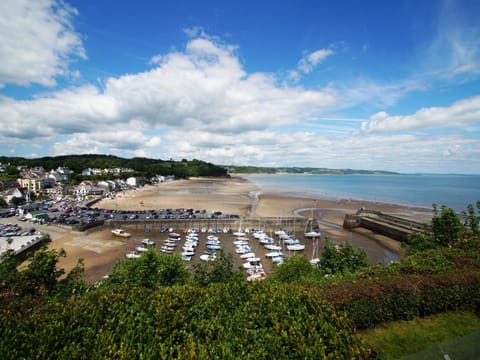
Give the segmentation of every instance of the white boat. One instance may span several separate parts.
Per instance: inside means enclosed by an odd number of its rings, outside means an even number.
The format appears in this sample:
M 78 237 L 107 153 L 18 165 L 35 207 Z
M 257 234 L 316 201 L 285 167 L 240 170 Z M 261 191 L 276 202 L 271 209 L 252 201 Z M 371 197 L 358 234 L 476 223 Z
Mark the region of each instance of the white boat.
M 216 255 L 214 254 L 204 254 L 200 256 L 200 260 L 205 261 L 212 261 L 216 259 Z
M 217 244 L 218 245 L 207 245 L 207 249 L 212 250 L 217 250 L 221 249 L 221 246 Z
M 300 243 L 299 244 L 289 245 L 286 246 L 288 251 L 301 251 L 305 249 L 305 245 Z
M 246 269 L 258 268 L 262 268 L 261 261 L 261 259 L 256 257 L 254 258 L 249 258 L 247 262 L 243 264 L 243 268 Z
M 321 236 L 321 233 L 318 231 L 311 231 L 306 233 L 303 235 L 307 238 L 316 238 Z
M 174 251 L 174 247 L 170 246 L 161 246 L 160 250 L 163 252 L 172 252 Z
M 276 256 L 278 257 L 274 257 L 271 259 L 273 263 L 274 263 L 278 265 L 282 264 L 284 261 L 284 257 L 282 256 Z
M 264 246 L 265 249 L 274 251 L 278 251 L 282 249 L 282 247 L 277 245 L 272 244 L 268 244 Z
M 288 239 L 283 240 L 283 243 L 286 245 L 292 245 L 300 243 L 301 242 L 297 239 L 289 237 Z
M 192 257 L 188 255 L 182 255 L 182 260 L 187 261 L 191 261 Z
M 287 233 L 283 230 L 278 230 L 273 233 L 277 236 L 286 235 Z
M 266 236 L 265 232 L 262 230 L 257 230 L 253 233 L 253 237 L 256 239 L 260 239 Z
M 219 239 L 217 236 L 213 235 L 208 235 L 207 237 L 207 241 L 218 241 Z
M 245 245 L 243 246 L 237 246 L 235 252 L 238 254 L 245 254 L 251 252 L 251 248 L 249 246 Z
M 148 246 L 152 246 L 154 245 L 154 241 L 151 240 L 147 238 L 146 238 L 142 240 L 142 244 Z
M 207 240 L 206 244 L 209 245 L 216 245 L 220 244 L 220 242 L 217 238 L 217 240 L 211 239 L 212 240 Z
M 249 244 L 248 240 L 244 239 L 240 240 L 237 240 L 232 243 L 235 245 L 247 245 Z
M 138 252 L 144 252 L 148 251 L 148 248 L 144 246 L 141 246 L 143 245 L 137 247 L 134 249 Z
M 271 238 L 267 236 L 263 237 L 259 239 L 259 243 L 263 245 L 272 244 L 274 243 L 274 240 Z
M 114 236 L 120 237 L 127 238 L 131 236 L 131 234 L 121 229 L 115 229 L 111 231 Z
M 255 253 L 251 252 L 243 254 L 240 255 L 241 260 L 242 259 L 247 259 L 256 257 Z
M 312 254 L 310 262 L 313 266 L 321 267 L 321 261 L 319 256 L 318 249 L 319 238 L 314 238 L 312 242 L 313 242 L 312 250 Z
M 234 236 L 240 237 L 244 237 L 246 234 L 239 229 L 239 230 L 233 233 Z
M 178 244 L 177 243 L 176 241 L 167 240 L 166 239 L 163 243 L 164 246 L 169 246 L 174 247 Z
M 171 239 L 178 240 L 181 238 L 181 235 L 177 233 L 170 232 L 169 234 L 169 238 Z
M 272 259 L 279 256 L 283 256 L 283 253 L 279 251 L 274 251 L 272 252 L 266 253 L 265 256 L 267 259 Z
M 125 255 L 127 259 L 136 259 L 141 257 L 141 254 L 140 254 L 135 251 L 130 251 L 132 252 L 129 252 Z
M 181 253 L 182 257 L 185 256 L 194 256 L 195 254 L 196 253 L 192 250 L 186 250 Z

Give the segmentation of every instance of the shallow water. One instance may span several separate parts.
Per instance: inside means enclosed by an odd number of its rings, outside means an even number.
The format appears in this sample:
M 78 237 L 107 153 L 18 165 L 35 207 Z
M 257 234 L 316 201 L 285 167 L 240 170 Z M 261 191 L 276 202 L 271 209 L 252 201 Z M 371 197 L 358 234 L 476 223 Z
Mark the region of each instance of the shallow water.
M 423 207 L 430 209 L 434 203 L 447 206 L 459 211 L 465 210 L 468 204 L 475 204 L 480 198 L 480 175 L 448 175 L 426 174 L 384 175 L 336 175 L 332 174 L 324 175 L 300 174 L 278 174 L 274 175 L 250 175 L 245 177 L 256 185 L 264 192 L 300 195 L 313 198 L 334 199 L 354 199 Z

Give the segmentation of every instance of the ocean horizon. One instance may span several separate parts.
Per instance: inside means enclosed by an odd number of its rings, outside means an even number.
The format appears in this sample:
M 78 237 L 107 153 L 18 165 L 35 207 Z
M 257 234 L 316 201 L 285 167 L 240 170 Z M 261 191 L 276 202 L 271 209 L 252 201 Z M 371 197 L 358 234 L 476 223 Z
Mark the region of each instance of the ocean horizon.
M 347 199 L 380 202 L 427 208 L 431 210 L 433 204 L 445 205 L 459 212 L 465 210 L 469 204 L 475 205 L 480 199 L 480 175 L 442 174 L 331 174 L 282 174 L 255 174 L 243 176 L 259 187 L 260 191 L 266 193 L 279 193 L 290 194 L 305 197 L 323 199 Z

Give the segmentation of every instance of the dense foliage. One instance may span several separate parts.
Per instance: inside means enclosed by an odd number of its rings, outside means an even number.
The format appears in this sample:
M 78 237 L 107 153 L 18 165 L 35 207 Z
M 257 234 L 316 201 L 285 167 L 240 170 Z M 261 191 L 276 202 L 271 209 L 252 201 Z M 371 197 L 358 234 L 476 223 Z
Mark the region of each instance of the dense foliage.
M 370 357 L 370 351 L 362 344 L 344 315 L 338 315 L 329 304 L 313 291 L 284 285 L 258 284 L 253 285 L 238 281 L 225 284 L 215 284 L 208 287 L 193 287 L 187 286 L 150 290 L 144 287 L 125 288 L 118 292 L 95 291 L 73 301 L 44 303 L 31 310 L 13 314 L 4 309 L 0 309 L 2 320 L 0 327 L 0 349 L 5 359 L 32 358 L 79 359 L 104 358 L 134 359 L 139 358 L 162 359 L 234 359 L 243 358 L 266 359 L 307 358 L 338 358 L 361 359 Z
M 222 249 L 217 253 L 215 261 L 210 261 L 198 263 L 193 265 L 193 283 L 200 286 L 205 286 L 216 283 L 226 283 L 234 281 L 241 281 L 244 277 L 242 272 L 233 270 L 233 255 L 230 253 L 225 253 Z
M 345 282 L 327 287 L 322 287 L 322 294 L 340 311 L 346 311 L 352 320 L 358 328 L 367 328 L 386 321 L 397 320 L 410 320 L 416 317 L 429 315 L 452 310 L 467 310 L 475 312 L 480 316 L 480 271 L 471 270 L 452 273 L 444 273 L 433 275 L 415 275 L 389 276 Z
M 30 168 L 37 166 L 41 166 L 47 171 L 56 169 L 59 167 L 66 167 L 75 172 L 78 178 L 82 171 L 87 168 L 126 168 L 133 169 L 135 175 L 150 178 L 156 175 L 173 175 L 178 178 L 184 178 L 198 176 L 227 176 L 227 170 L 223 167 L 199 160 L 195 159 L 189 161 L 185 159 L 180 161 L 168 160 L 161 160 L 145 158 L 135 158 L 127 159 L 118 157 L 111 155 L 98 155 L 91 154 L 87 155 L 71 155 L 30 159 L 15 157 L 0 157 L 0 163 L 6 164 L 10 164 L 9 169 L 19 166 L 24 166 Z
M 271 276 L 269 276 L 269 281 L 278 281 L 284 283 L 299 283 L 314 282 L 319 283 L 324 282 L 325 277 L 332 275 L 340 276 L 347 274 L 353 274 L 368 266 L 368 262 L 366 252 L 362 249 L 355 249 L 348 241 L 341 245 L 336 245 L 327 240 L 327 243 L 322 253 L 321 262 L 321 267 L 313 266 L 305 256 L 299 255 L 293 255 L 286 259 L 282 265 L 274 267 Z
M 63 249 L 57 250 L 46 250 L 45 243 L 39 250 L 30 252 L 27 256 L 26 264 L 20 267 L 20 260 L 14 255 L 12 250 L 6 251 L 0 258 L 0 294 L 3 295 L 0 303 L 8 307 L 10 302 L 14 303 L 18 301 L 47 297 L 54 299 L 65 299 L 76 293 L 80 293 L 85 290 L 86 286 L 79 278 L 83 272 L 83 259 L 78 260 L 77 264 L 67 275 L 63 269 L 57 267 L 59 258 L 67 256 Z
M 132 261 L 128 259 L 124 259 L 115 264 L 112 272 L 106 280 L 102 282 L 102 286 L 112 288 L 125 286 L 153 288 L 177 285 L 182 285 L 187 282 L 189 274 L 183 263 L 181 256 L 178 253 L 171 256 L 159 253 L 156 249 L 152 249 L 142 254 L 141 257 Z
M 468 205 L 467 210 L 462 212 L 460 215 L 454 210 L 443 205 L 439 208 L 435 203 L 433 206 L 433 211 L 434 215 L 430 225 L 424 234 L 414 234 L 409 238 L 407 250 L 407 254 L 413 254 L 420 251 L 442 247 L 449 247 L 456 246 L 462 243 L 468 242 L 474 239 L 478 239 L 480 230 L 479 226 L 480 222 L 480 215 L 476 214 L 480 211 L 480 200 L 477 204 L 477 212 L 472 204 Z
M 354 273 L 360 269 L 368 266 L 368 261 L 366 251 L 359 248 L 355 249 L 348 241 L 341 245 L 336 245 L 328 241 L 322 254 L 321 261 L 321 267 L 323 272 L 327 274 L 332 274 L 350 272 Z

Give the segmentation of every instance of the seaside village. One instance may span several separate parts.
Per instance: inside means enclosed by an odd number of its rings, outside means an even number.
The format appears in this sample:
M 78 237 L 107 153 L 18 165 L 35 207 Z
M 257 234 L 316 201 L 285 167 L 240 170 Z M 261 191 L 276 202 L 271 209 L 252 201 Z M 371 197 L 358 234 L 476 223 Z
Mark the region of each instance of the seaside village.
M 0 181 L 0 195 L 9 205 L 17 198 L 21 201 L 31 202 L 38 198 L 59 201 L 67 197 L 79 201 L 83 201 L 89 196 L 101 196 L 108 197 L 112 196 L 114 192 L 122 191 L 137 187 L 146 183 L 147 179 L 136 177 L 128 177 L 124 179 L 119 175 L 133 173 L 133 169 L 123 168 L 118 168 L 96 169 L 88 168 L 83 170 L 81 176 L 106 175 L 110 174 L 112 178 L 119 177 L 114 180 L 88 181 L 83 181 L 77 185 L 68 185 L 69 177 L 75 172 L 65 167 L 59 167 L 55 170 L 45 171 L 42 167 L 28 168 L 19 167 L 21 176 L 18 179 L 9 181 Z M 148 180 L 151 184 L 166 181 L 174 177 L 157 176 Z M 6 165 L 0 164 L 0 173 L 6 172 Z
M 6 181 L 0 182 L 1 197 L 6 205 L 0 212 L 0 218 L 14 217 L 25 223 L 26 227 L 20 227 L 18 223 L 12 224 L 6 219 L 0 222 L 0 254 L 11 248 L 17 255 L 39 243 L 43 235 L 33 227 L 36 223 L 61 226 L 69 226 L 77 230 L 96 226 L 110 220 L 112 236 L 127 239 L 133 235 L 120 227 L 144 222 L 149 227 L 159 223 L 159 233 L 166 233 L 163 242 L 157 244 L 148 238 L 144 238 L 124 255 L 128 259 L 138 258 L 152 246 L 165 254 L 180 253 L 184 261 L 215 261 L 217 251 L 223 248 L 225 244 L 221 244 L 221 237 L 230 236 L 233 240 L 233 249 L 241 265 L 245 269 L 247 281 L 262 280 L 266 275 L 260 256 L 265 257 L 271 264 L 282 263 L 285 255 L 282 251 L 290 253 L 304 251 L 306 245 L 282 229 L 268 235 L 262 229 L 248 229 L 230 228 L 239 215 L 218 212 L 208 213 L 204 210 L 184 209 L 164 209 L 137 211 L 98 209 L 94 207 L 95 202 L 103 198 L 113 198 L 121 192 L 137 188 L 147 183 L 151 184 L 172 181 L 173 177 L 157 176 L 151 179 L 128 177 L 122 180 L 121 175 L 132 173 L 131 169 L 120 168 L 108 169 L 85 169 L 81 176 L 108 175 L 116 180 L 83 181 L 77 185 L 68 185 L 69 177 L 74 173 L 67 168 L 62 167 L 46 172 L 42 167 L 19 169 L 21 176 L 15 181 Z M 180 231 L 172 226 L 185 227 L 186 222 L 177 221 L 192 219 L 209 226 L 186 228 Z M 321 233 L 311 230 L 305 233 L 306 238 L 319 238 Z M 205 246 L 204 251 L 197 251 L 200 237 Z M 312 259 L 312 264 L 316 265 L 319 261 L 317 252 Z M 221 227 L 216 223 L 210 223 L 211 219 L 223 220 Z M 253 236 L 255 243 L 250 242 L 249 235 Z M 5 166 L 1 166 L 0 171 L 5 171 Z

